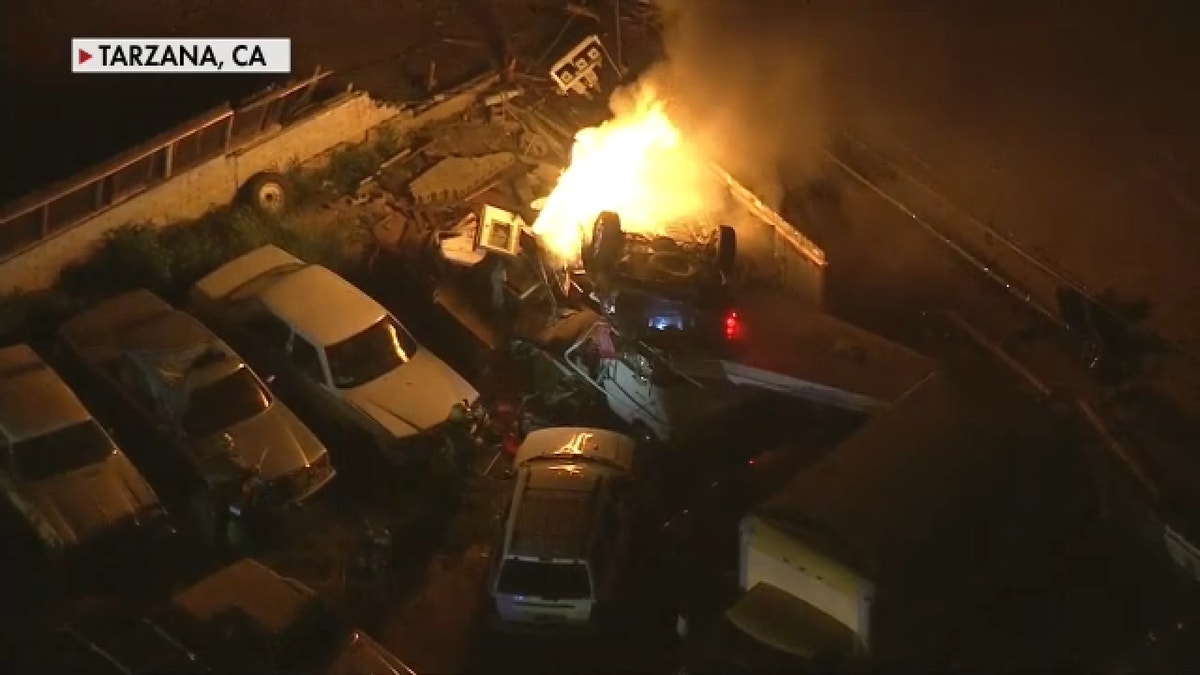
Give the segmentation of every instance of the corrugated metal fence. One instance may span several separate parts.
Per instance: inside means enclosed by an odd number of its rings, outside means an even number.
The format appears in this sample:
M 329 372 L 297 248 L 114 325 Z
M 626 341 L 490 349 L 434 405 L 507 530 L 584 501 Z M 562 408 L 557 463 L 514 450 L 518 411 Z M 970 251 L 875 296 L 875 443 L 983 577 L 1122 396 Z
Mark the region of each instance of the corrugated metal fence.
M 0 212 L 0 259 L 7 258 L 206 161 L 234 151 L 286 124 L 302 117 L 311 107 L 318 84 L 330 74 L 318 69 L 312 76 L 265 92 L 235 109 L 227 104 L 192 119 L 90 170 L 5 206 Z

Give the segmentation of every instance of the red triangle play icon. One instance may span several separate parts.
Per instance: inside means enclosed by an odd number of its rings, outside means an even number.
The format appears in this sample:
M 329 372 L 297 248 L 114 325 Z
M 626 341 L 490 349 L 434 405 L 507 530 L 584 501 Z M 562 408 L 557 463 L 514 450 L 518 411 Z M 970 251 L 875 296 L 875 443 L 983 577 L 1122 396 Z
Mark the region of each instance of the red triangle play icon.
M 91 59 L 92 55 L 84 50 L 79 48 L 78 53 L 78 62 L 81 64 L 85 63 Z

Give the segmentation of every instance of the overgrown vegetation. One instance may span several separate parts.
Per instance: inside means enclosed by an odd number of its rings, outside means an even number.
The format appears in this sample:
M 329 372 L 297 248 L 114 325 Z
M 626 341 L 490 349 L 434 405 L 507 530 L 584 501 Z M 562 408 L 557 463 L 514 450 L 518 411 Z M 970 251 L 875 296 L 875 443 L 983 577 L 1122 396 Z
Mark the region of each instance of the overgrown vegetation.
M 394 131 L 385 128 L 370 142 L 336 151 L 325 168 L 314 172 L 294 165 L 287 170 L 289 211 L 274 217 L 240 203 L 218 208 L 196 220 L 160 227 L 137 222 L 111 230 L 96 246 L 92 255 L 64 269 L 56 288 L 34 293 L 16 292 L 0 299 L 0 336 L 7 340 L 40 340 L 48 337 L 62 319 L 101 299 L 135 288 L 147 288 L 170 300 L 180 302 L 194 282 L 223 263 L 263 244 L 275 244 L 306 261 L 321 264 L 355 279 L 362 271 L 369 224 L 363 217 L 325 212 L 318 208 L 331 200 L 330 186 L 340 194 L 352 194 L 361 180 L 374 173 L 381 162 L 399 152 L 401 140 Z
M 294 212 L 275 219 L 241 205 L 214 210 L 199 220 L 160 228 L 141 223 L 122 226 L 106 234 L 91 256 L 65 269 L 56 288 L 39 293 L 17 293 L 0 301 L 0 331 L 7 339 L 44 339 L 63 318 L 103 298 L 137 288 L 147 288 L 172 301 L 180 302 L 194 282 L 230 259 L 264 244 L 274 244 L 307 261 L 321 264 L 353 278 L 363 263 L 365 224 L 354 218 L 335 219 L 317 226 L 304 227 L 304 214 Z
M 394 129 L 383 126 L 377 133 L 373 141 L 345 148 L 333 154 L 326 170 L 328 180 L 339 193 L 348 194 L 353 193 L 361 181 L 375 173 L 381 163 L 399 152 L 402 146 L 401 139 Z

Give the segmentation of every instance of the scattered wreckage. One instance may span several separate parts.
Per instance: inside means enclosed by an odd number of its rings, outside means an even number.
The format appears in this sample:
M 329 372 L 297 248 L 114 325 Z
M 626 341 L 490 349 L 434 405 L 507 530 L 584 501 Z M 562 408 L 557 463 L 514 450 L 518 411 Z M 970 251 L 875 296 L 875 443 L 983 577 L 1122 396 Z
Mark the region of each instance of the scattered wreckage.
M 843 323 L 820 311 L 825 261 L 823 252 L 727 172 L 716 166 L 701 166 L 698 178 L 715 191 L 708 211 L 689 209 L 670 222 L 648 224 L 642 216 L 629 225 L 622 212 L 598 209 L 578 234 L 539 231 L 538 224 L 549 208 L 562 215 L 564 199 L 555 197 L 567 174 L 557 160 L 566 161 L 572 137 L 567 113 L 555 113 L 556 100 L 536 100 L 532 93 L 515 90 L 488 106 L 484 121 L 462 121 L 409 152 L 374 179 L 393 211 L 374 228 L 379 247 L 431 297 L 435 307 L 488 350 L 534 355 L 541 361 L 539 386 L 546 395 L 597 395 L 643 439 L 671 439 L 684 417 L 702 420 L 706 411 L 736 399 L 747 388 L 803 397 L 822 403 L 871 413 L 887 406 L 932 367 L 928 360 L 874 335 Z M 763 293 L 753 272 L 774 269 L 777 292 Z M 600 80 L 598 76 L 572 82 L 591 91 Z M 588 67 L 594 76 L 605 62 L 600 52 Z M 525 151 L 534 146 L 553 150 L 532 158 Z M 580 93 L 560 82 L 560 94 Z M 563 241 L 579 241 L 574 250 L 564 250 Z M 739 235 L 746 235 L 751 244 L 740 247 Z M 587 39 L 581 53 L 597 48 Z

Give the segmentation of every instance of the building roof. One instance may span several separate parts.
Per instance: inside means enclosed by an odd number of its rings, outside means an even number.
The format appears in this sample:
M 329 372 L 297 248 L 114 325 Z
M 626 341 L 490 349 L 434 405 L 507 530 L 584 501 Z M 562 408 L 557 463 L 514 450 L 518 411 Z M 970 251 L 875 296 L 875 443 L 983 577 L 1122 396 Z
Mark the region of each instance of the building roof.
M 940 372 L 864 427 L 819 462 L 797 473 L 790 481 L 756 508 L 757 515 L 812 535 L 813 544 L 833 545 L 832 555 L 849 549 L 868 573 L 928 556 L 936 543 L 963 539 L 960 535 L 1010 497 L 1015 475 L 1032 471 L 1029 433 L 1036 413 L 1021 393 L 992 380 L 976 383 Z
M 9 439 L 15 441 L 37 436 L 71 424 L 89 420 L 91 416 L 73 392 L 47 364 L 28 345 L 20 344 L 0 349 L 0 426 Z
M 383 318 L 387 313 L 384 307 L 348 281 L 327 268 L 317 265 L 308 265 L 282 277 L 263 292 L 260 297 L 265 306 L 275 315 L 312 343 L 321 346 L 330 346 L 362 332 Z

